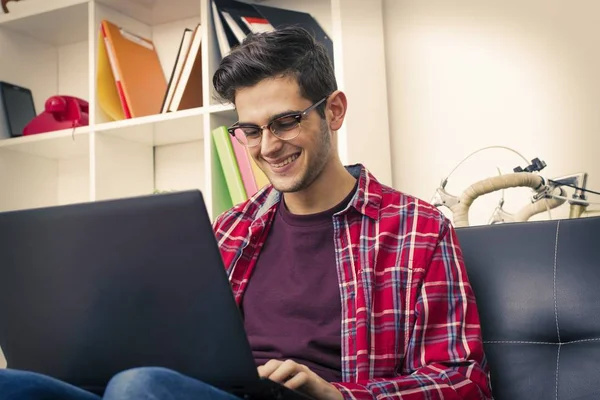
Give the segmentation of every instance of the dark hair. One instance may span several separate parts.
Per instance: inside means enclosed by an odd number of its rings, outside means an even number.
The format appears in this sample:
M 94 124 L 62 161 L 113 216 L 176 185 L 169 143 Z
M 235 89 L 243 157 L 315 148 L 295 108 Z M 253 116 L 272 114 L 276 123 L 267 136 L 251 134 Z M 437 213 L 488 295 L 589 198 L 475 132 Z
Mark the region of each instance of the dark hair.
M 213 77 L 213 84 L 217 93 L 223 100 L 234 103 L 236 92 L 239 89 L 252 86 L 267 78 L 283 76 L 290 76 L 295 77 L 300 88 L 300 94 L 306 99 L 317 102 L 337 89 L 337 84 L 332 63 L 324 46 L 319 42 L 305 29 L 294 26 L 287 26 L 271 32 L 251 34 L 246 37 L 242 44 L 234 48 L 221 62 Z M 317 108 L 323 118 L 325 102 Z

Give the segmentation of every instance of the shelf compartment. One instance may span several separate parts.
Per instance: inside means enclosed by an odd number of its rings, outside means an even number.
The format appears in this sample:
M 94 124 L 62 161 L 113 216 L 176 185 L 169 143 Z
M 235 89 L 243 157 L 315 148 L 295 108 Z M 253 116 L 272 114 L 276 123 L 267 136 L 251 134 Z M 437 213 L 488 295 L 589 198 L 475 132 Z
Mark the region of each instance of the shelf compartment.
M 10 2 L 8 5 L 10 13 L 0 15 L 0 28 L 5 28 L 23 35 L 31 37 L 41 42 L 55 46 L 61 46 L 86 41 L 88 37 L 88 0 L 28 0 L 20 2 Z
M 176 2 L 172 1 L 158 0 L 144 3 L 140 2 L 130 2 L 107 0 L 97 0 L 94 5 L 94 21 L 93 32 L 95 36 L 94 43 L 98 42 L 98 37 L 101 20 L 107 20 L 133 34 L 152 40 L 161 65 L 165 80 L 168 84 L 177 56 L 182 36 L 185 29 L 195 29 L 201 22 L 200 12 L 201 4 L 199 0 L 181 0 Z M 113 120 L 112 116 L 108 115 L 96 97 L 94 109 L 95 113 L 95 124 L 122 122 Z M 97 44 L 93 52 L 94 66 L 98 61 L 99 53 Z M 156 113 L 160 114 L 160 107 L 157 105 Z M 97 82 L 93 82 L 98 93 Z M 153 116 L 144 116 L 139 118 L 155 117 Z
M 81 0 L 55 0 L 51 1 L 30 0 L 9 4 L 11 12 L 0 16 L 0 46 L 2 58 L 0 65 L 0 80 L 27 88 L 32 92 L 36 116 L 44 111 L 44 104 L 49 97 L 59 95 L 69 95 L 89 100 L 89 83 L 88 2 Z
M 0 197 L 0 212 L 12 210 L 68 204 L 90 201 L 90 174 L 89 131 L 87 127 L 76 128 L 74 133 L 72 129 L 15 138 L 0 140 L 0 186 L 4 188 Z
M 150 194 L 157 190 L 183 190 L 204 187 L 204 148 L 205 144 L 203 130 L 205 108 L 174 113 L 140 118 L 103 124 L 96 129 L 94 150 L 95 154 L 95 174 L 96 178 L 95 195 L 97 200 Z

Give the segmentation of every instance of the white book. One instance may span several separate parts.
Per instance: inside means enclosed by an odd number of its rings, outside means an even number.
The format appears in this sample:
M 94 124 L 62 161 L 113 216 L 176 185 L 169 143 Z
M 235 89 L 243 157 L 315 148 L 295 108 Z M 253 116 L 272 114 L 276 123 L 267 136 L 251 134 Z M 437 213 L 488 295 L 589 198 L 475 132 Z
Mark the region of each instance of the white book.
M 225 19 L 225 20 L 231 29 L 239 43 L 241 44 L 246 37 L 246 35 L 244 32 L 235 21 L 231 15 L 227 12 L 223 11 L 222 14 Z
M 169 111 L 177 111 L 181 101 L 193 68 L 196 58 L 200 56 L 200 52 L 202 37 L 203 36 L 199 25 L 195 30 L 193 36 L 185 62 L 172 99 L 171 103 L 169 107 Z
M 161 112 L 164 113 L 168 111 L 179 80 L 180 76 L 182 70 L 189 50 L 192 38 L 193 31 L 188 29 L 184 32 L 180 47 L 180 48 L 175 64 L 169 86 L 167 90 L 166 98 L 163 104 Z
M 231 50 L 222 22 L 220 18 L 218 9 L 214 1 L 212 1 L 212 10 L 213 22 L 214 24 L 221 57 L 224 57 L 229 54 Z

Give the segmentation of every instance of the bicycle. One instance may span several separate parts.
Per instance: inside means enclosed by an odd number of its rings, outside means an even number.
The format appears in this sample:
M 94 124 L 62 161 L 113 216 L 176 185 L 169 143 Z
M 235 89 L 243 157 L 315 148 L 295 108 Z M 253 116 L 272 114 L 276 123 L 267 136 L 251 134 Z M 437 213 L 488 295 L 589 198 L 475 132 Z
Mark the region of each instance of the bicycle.
M 456 228 L 470 226 L 469 219 L 469 210 L 474 201 L 481 196 L 501 190 L 522 187 L 530 188 L 533 192 L 530 203 L 523 207 L 517 213 L 510 213 L 504 210 L 504 196 L 502 196 L 488 223 L 492 224 L 530 221 L 533 216 L 547 211 L 552 220 L 551 210 L 569 202 L 569 218 L 578 218 L 596 216 L 600 216 L 600 210 L 588 210 L 589 205 L 598 205 L 587 200 L 587 193 L 600 195 L 600 192 L 587 189 L 588 172 L 581 172 L 567 175 L 552 179 L 546 179 L 538 173 L 546 167 L 546 163 L 538 158 L 533 159 L 531 163 L 520 153 L 510 148 L 503 146 L 489 146 L 480 149 L 470 154 L 455 166 L 448 176 L 442 179 L 430 203 L 439 208 L 446 207 L 452 214 L 453 224 Z M 475 182 L 462 192 L 459 196 L 453 195 L 446 190 L 446 186 L 451 175 L 465 161 L 476 153 L 491 148 L 500 148 L 509 150 L 517 154 L 528 164 L 525 168 L 515 167 L 512 173 L 491 177 Z M 567 197 L 564 187 L 569 187 L 575 190 L 571 197 Z

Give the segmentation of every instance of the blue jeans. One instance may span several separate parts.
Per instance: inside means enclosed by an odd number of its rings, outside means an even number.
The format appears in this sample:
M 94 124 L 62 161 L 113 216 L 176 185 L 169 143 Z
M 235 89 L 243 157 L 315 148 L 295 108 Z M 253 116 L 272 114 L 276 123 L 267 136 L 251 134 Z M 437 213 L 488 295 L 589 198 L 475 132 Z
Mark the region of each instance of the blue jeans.
M 237 397 L 199 381 L 167 369 L 155 367 L 147 367 L 128 370 L 116 375 L 110 380 L 103 397 L 91 393 L 50 377 L 30 372 L 11 370 L 0 370 L 0 400 L 19 400 L 23 399 L 32 400 L 122 400 L 126 399 L 145 400 L 180 400 L 205 400 L 239 400 Z

